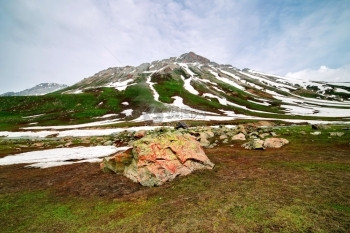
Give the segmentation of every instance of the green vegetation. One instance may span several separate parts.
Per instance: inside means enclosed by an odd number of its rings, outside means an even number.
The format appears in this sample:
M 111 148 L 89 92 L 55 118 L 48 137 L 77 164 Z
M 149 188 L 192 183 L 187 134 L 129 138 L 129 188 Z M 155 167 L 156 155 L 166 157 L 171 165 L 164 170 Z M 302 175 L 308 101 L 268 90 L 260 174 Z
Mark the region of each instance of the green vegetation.
M 152 81 L 157 81 L 157 83 L 154 87 L 160 96 L 159 100 L 165 103 L 171 103 L 174 101 L 173 96 L 179 96 L 183 98 L 185 104 L 197 109 L 214 112 L 223 107 L 217 102 L 213 102 L 201 97 L 190 93 L 183 87 L 184 83 L 180 78 L 176 77 L 172 77 L 172 76 L 168 74 L 166 75 L 152 76 Z
M 98 165 L 82 164 L 60 169 L 27 169 L 2 167 L 2 187 L 0 191 L 0 218 L 3 232 L 179 232 L 347 232 L 350 228 L 350 161 L 348 157 L 350 134 L 347 130 L 342 137 L 329 137 L 329 133 L 342 130 L 343 126 L 332 126 L 317 136 L 311 135 L 311 126 L 287 126 L 275 128 L 275 132 L 288 139 L 292 143 L 279 149 L 268 149 L 264 151 L 252 151 L 242 149 L 239 143 L 206 150 L 206 154 L 215 165 L 214 170 L 200 170 L 184 177 L 179 177 L 163 186 L 151 188 L 140 187 L 125 178 L 120 181 L 122 175 L 99 173 Z M 42 186 L 24 185 L 28 175 L 42 181 Z M 108 187 L 111 196 L 99 195 Z M 57 182 L 47 183 L 54 177 Z M 119 196 L 112 193 L 120 192 Z M 76 186 L 61 186 L 75 184 Z M 86 170 L 85 174 L 79 173 Z M 77 180 L 72 179 L 78 176 Z

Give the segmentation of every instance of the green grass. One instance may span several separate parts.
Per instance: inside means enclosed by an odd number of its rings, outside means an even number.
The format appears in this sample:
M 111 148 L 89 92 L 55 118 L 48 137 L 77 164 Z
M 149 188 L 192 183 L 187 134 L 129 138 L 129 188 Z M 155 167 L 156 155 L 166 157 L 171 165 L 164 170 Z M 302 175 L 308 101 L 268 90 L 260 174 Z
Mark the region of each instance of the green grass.
M 144 209 L 155 201 L 138 201 L 132 204 L 131 209 L 129 202 L 113 201 L 107 201 L 102 199 L 96 198 L 85 199 L 76 197 L 64 198 L 55 196 L 45 191 L 33 191 L 21 193 L 14 195 L 0 195 L 0 217 L 2 224 L 2 232 L 50 232 L 54 231 L 65 232 L 93 232 L 99 230 L 105 230 L 118 229 L 118 226 L 132 222 L 137 220 L 137 218 L 142 216 Z M 112 215 L 117 215 L 126 216 L 118 221 L 113 221 Z
M 172 77 L 161 77 L 157 79 L 158 83 L 154 85 L 154 87 L 160 96 L 159 100 L 165 103 L 171 103 L 174 101 L 173 96 L 179 96 L 183 98 L 185 104 L 200 110 L 210 111 L 215 112 L 222 107 L 218 102 L 214 102 L 193 94 L 184 89 L 183 85 L 184 85 L 183 81 L 179 78 L 170 76 Z
M 18 172 L 15 179 L 8 180 L 2 171 L 3 184 L 0 194 L 0 220 L 2 224 L 2 232 L 173 232 L 347 232 L 350 228 L 350 201 L 349 196 L 350 188 L 349 131 L 343 137 L 329 138 L 328 133 L 341 130 L 343 126 L 332 126 L 317 137 L 310 135 L 311 126 L 291 126 L 278 128 L 273 131 L 290 140 L 290 144 L 279 149 L 268 149 L 264 151 L 253 151 L 241 149 L 239 144 L 207 150 L 206 153 L 215 166 L 213 170 L 200 170 L 184 177 L 178 177 L 173 181 L 160 187 L 148 188 L 127 192 L 121 197 L 100 197 L 99 195 L 77 196 L 67 190 L 65 195 L 55 193 L 62 188 L 60 182 L 52 186 L 36 188 L 24 188 L 20 185 L 22 181 L 18 175 L 25 171 L 35 173 L 35 178 L 48 179 L 44 176 L 40 177 L 38 170 L 31 170 L 15 168 Z M 93 186 L 93 190 L 114 184 L 117 188 L 120 184 L 115 184 L 115 175 L 110 174 L 109 180 L 104 176 L 105 181 Z M 64 175 L 63 181 L 71 182 L 70 175 L 79 175 L 67 169 L 53 174 L 58 177 Z M 90 177 L 81 176 L 80 183 L 91 182 Z M 89 185 L 83 185 L 81 189 L 75 186 L 73 190 L 82 191 Z M 94 176 L 100 176 L 97 171 Z M 4 193 L 6 189 L 13 190 Z M 300 134 L 303 130 L 306 134 Z

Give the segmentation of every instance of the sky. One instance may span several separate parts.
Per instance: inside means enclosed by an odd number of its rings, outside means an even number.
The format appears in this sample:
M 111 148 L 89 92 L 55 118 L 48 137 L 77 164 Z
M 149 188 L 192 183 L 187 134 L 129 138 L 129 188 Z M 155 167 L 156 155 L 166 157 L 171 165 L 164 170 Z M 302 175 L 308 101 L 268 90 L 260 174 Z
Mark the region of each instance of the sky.
M 43 82 L 53 82 L 71 85 L 108 67 L 134 65 L 179 55 L 192 51 L 220 64 L 230 64 L 240 69 L 248 68 L 268 73 L 296 78 L 326 81 L 350 81 L 350 0 L 344 0 L 227 0 L 59 0 L 0 0 L 0 93 L 11 91 L 19 91 Z

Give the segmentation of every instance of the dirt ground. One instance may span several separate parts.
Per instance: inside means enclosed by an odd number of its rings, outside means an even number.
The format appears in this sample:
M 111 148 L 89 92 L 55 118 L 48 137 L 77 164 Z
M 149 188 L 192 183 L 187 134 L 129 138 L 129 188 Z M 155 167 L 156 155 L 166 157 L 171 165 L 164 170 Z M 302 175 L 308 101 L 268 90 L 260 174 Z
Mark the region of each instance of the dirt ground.
M 292 139 L 290 144 L 279 149 L 272 149 L 251 151 L 241 148 L 240 143 L 229 145 L 222 145 L 216 148 L 205 150 L 209 158 L 215 165 L 215 169 L 198 171 L 185 177 L 180 177 L 160 187 L 148 188 L 133 182 L 122 175 L 103 173 L 97 163 L 85 163 L 44 169 L 26 168 L 23 164 L 0 167 L 0 195 L 10 196 L 33 191 L 48 191 L 53 196 L 64 202 L 69 199 L 90 200 L 96 198 L 100 201 L 109 202 L 127 203 L 127 210 L 112 210 L 89 224 L 103 226 L 99 231 L 104 232 L 164 232 L 170 228 L 170 232 L 327 232 L 348 232 L 350 227 L 350 145 L 347 139 L 329 141 L 327 137 L 319 141 L 309 137 Z M 41 220 L 37 223 L 28 223 L 26 227 L 33 226 L 32 230 L 56 231 L 57 222 L 41 225 Z M 62 224 L 69 227 L 66 232 L 73 232 L 82 227 L 74 221 Z M 8 220 L 8 225 L 17 219 L 18 213 Z M 91 227 L 82 232 L 91 232 Z M 113 220 L 102 222 L 104 218 Z M 17 232 L 25 232 L 11 227 Z M 73 210 L 78 207 L 70 206 Z M 35 213 L 32 217 L 37 218 Z

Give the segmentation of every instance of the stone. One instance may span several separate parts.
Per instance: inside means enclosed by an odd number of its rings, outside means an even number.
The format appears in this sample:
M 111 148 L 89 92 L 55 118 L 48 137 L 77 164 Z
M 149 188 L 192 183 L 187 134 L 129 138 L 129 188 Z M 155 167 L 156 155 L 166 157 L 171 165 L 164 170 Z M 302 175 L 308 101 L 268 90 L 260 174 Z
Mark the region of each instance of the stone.
M 314 132 L 310 132 L 311 135 L 320 135 L 322 133 L 320 131 L 316 131 Z
M 222 140 L 227 139 L 227 135 L 223 134 L 225 135 L 220 135 L 219 139 Z
M 38 143 L 35 143 L 31 146 L 38 147 L 43 147 L 44 145 L 44 143 L 40 142 L 36 142 Z
M 268 133 L 263 133 L 258 136 L 262 139 L 268 136 L 270 136 L 270 134 Z
M 104 142 L 104 144 L 102 145 L 107 146 L 113 145 L 113 142 L 109 140 L 109 141 Z
M 281 138 L 269 138 L 265 139 L 263 146 L 266 148 L 279 148 L 287 144 L 289 144 L 289 141 L 287 139 Z
M 133 157 L 132 154 L 132 150 L 131 148 L 127 150 L 126 151 L 117 153 L 111 156 L 104 158 L 102 162 L 100 164 L 100 169 L 105 172 L 123 173 L 126 166 L 130 165 Z
M 344 132 L 330 132 L 330 136 L 336 136 L 340 137 L 344 135 Z
M 242 134 L 247 135 L 247 132 L 244 126 L 245 125 L 238 125 L 237 128 L 238 133 L 244 133 Z
M 248 142 L 243 144 L 242 146 L 243 148 L 251 150 L 262 149 L 262 150 L 265 149 L 264 145 L 264 141 L 260 139 L 253 139 L 255 140 L 251 140 Z
M 134 137 L 137 138 L 141 138 L 145 136 L 146 134 L 146 130 L 140 130 L 136 132 L 135 131 Z
M 209 135 L 207 133 L 203 132 L 202 131 L 199 135 L 199 139 L 200 145 L 206 147 L 210 145 L 209 139 L 208 141 Z
M 241 133 L 234 135 L 232 138 L 232 140 L 246 140 L 246 138 L 244 134 L 242 133 Z
M 134 142 L 132 153 L 133 157 L 131 164 L 125 168 L 124 175 L 134 181 L 139 183 L 144 186 L 158 186 L 163 184 L 168 181 L 175 179 L 175 177 L 187 175 L 196 170 L 201 169 L 211 169 L 215 166 L 208 158 L 199 143 L 194 137 L 189 134 L 182 134 L 178 132 L 167 132 L 159 136 L 148 135 Z
M 176 131 L 177 130 L 182 128 L 183 129 L 188 129 L 188 126 L 185 122 L 181 121 L 180 122 L 179 121 L 175 127 Z
M 224 139 L 223 142 L 224 144 L 228 143 L 228 139 Z
M 311 127 L 313 130 L 324 130 L 329 128 L 329 126 L 322 124 L 312 124 Z
M 274 137 L 276 137 L 278 135 L 274 132 L 270 132 L 270 135 Z

